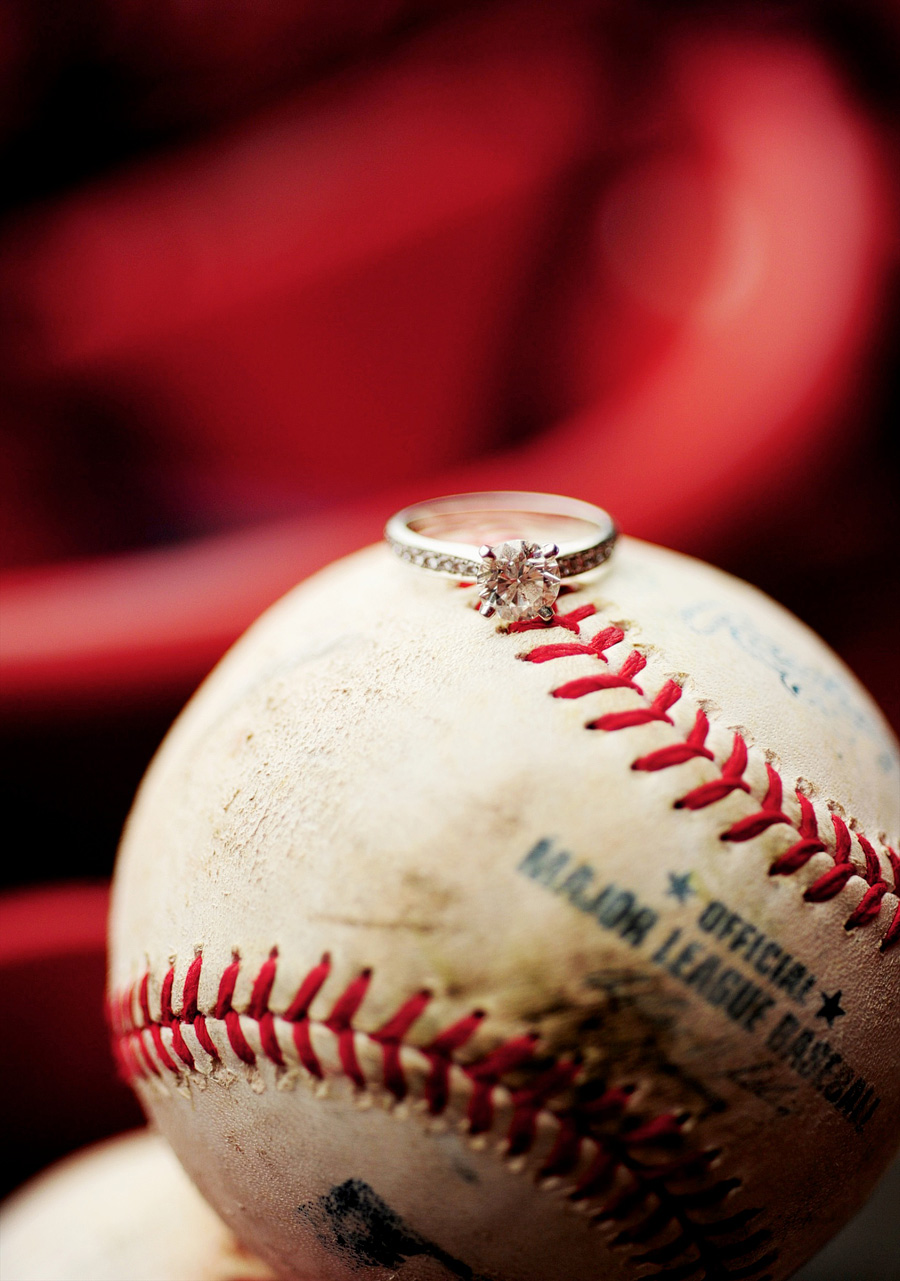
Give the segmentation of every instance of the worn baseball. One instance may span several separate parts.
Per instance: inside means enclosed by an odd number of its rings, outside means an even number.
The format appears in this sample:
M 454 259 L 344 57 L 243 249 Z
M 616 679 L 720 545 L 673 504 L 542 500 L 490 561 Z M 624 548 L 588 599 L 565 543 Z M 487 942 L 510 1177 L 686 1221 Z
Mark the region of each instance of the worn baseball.
M 604 577 L 560 595 L 551 624 L 489 622 L 473 610 L 475 591 L 370 548 L 325 570 L 274 606 L 227 655 L 178 720 L 144 780 L 122 843 L 111 921 L 110 1013 L 120 1065 L 194 1181 L 246 1245 L 291 1280 L 570 1281 L 656 1277 L 669 1281 L 786 1278 L 855 1212 L 888 1160 L 900 1136 L 900 946 L 897 747 L 874 704 L 839 660 L 805 627 L 758 591 L 697 561 L 625 538 Z
M 7 1281 L 275 1281 L 273 1271 L 246 1251 L 195 1190 L 166 1143 L 156 1134 L 141 1132 L 120 1136 L 71 1156 L 27 1184 L 0 1208 L 0 1275 Z

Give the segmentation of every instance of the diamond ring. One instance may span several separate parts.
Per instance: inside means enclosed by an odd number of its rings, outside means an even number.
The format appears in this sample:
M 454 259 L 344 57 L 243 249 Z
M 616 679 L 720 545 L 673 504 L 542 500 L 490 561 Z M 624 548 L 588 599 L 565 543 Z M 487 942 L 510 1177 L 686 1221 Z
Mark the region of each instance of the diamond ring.
M 410 564 L 461 579 L 474 579 L 480 591 L 479 611 L 487 618 L 496 613 L 507 622 L 539 617 L 549 622 L 562 580 L 590 573 L 610 558 L 617 536 L 615 524 L 605 511 L 587 502 L 543 493 L 496 491 L 455 495 L 409 506 L 393 516 L 385 528 L 385 538 L 394 553 Z

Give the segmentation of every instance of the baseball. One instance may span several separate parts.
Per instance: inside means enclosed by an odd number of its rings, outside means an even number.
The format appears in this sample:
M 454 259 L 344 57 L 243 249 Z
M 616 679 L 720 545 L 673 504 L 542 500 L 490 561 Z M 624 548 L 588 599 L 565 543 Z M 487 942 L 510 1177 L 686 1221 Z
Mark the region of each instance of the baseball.
M 275 1281 L 271 1270 L 246 1252 L 198 1194 L 162 1138 L 147 1132 L 136 1132 L 105 1142 L 72 1156 L 30 1182 L 5 1203 L 0 1211 L 0 1274 L 8 1281 Z
M 266 613 L 224 659 L 176 722 L 143 782 L 120 848 L 111 916 L 110 1014 L 120 1066 L 199 1188 L 247 1247 L 292 1281 L 346 1281 L 368 1276 L 417 1281 L 787 1278 L 857 1210 L 890 1157 L 900 1135 L 900 890 L 898 748 L 876 707 L 840 661 L 804 626 L 758 591 L 693 559 L 623 538 L 606 572 L 559 595 L 550 624 L 490 621 L 474 611 L 475 589 L 399 562 L 384 546 L 363 550 L 307 581 Z

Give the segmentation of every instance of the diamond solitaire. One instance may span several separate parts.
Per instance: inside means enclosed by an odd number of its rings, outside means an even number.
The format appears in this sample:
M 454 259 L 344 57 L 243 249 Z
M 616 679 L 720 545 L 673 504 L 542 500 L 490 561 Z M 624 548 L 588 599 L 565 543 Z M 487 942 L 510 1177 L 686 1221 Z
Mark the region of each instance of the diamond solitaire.
M 560 588 L 559 566 L 557 558 L 559 547 L 552 543 L 541 547 L 521 540 L 502 542 L 495 546 L 484 545 L 479 549 L 483 562 L 476 579 L 481 599 L 478 609 L 483 616 L 490 617 L 496 612 L 504 621 L 526 620 L 539 616 L 547 622 L 552 618 L 552 608 Z
M 477 608 L 485 618 L 497 614 L 507 622 L 539 618 L 550 624 L 561 581 L 594 572 L 610 558 L 618 534 L 608 513 L 586 502 L 551 494 L 513 491 L 494 491 L 454 495 L 407 507 L 391 518 L 385 529 L 385 539 L 394 553 L 407 563 L 441 574 L 476 581 L 480 598 Z

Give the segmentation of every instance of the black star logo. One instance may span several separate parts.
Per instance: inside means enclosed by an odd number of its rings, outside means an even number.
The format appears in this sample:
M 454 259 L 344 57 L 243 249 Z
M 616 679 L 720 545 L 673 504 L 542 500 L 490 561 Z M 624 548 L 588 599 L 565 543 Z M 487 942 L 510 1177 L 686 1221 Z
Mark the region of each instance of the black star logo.
M 666 893 L 677 898 L 680 903 L 684 903 L 688 898 L 696 892 L 691 884 L 691 873 L 678 874 L 669 873 L 669 887 Z
M 832 1027 L 836 1018 L 843 1016 L 847 1013 L 840 1005 L 840 1001 L 842 994 L 840 989 L 832 996 L 828 996 L 823 990 L 820 994 L 823 999 L 822 1006 L 815 1016 L 818 1018 L 823 1018 L 827 1020 L 829 1027 Z

